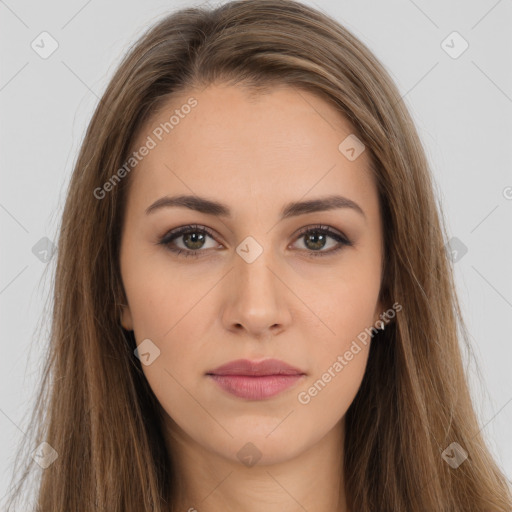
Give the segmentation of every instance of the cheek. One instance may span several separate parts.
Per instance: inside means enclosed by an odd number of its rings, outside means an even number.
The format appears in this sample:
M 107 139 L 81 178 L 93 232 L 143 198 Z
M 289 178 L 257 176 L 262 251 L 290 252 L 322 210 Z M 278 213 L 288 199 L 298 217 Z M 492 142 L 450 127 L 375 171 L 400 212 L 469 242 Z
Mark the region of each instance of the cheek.
M 178 269 L 172 268 L 164 258 L 147 258 L 134 254 L 126 263 L 123 280 L 129 303 L 136 339 L 152 338 L 162 341 L 173 336 L 177 329 L 184 323 L 188 321 L 199 300 L 207 293 L 210 286 L 204 279 L 185 279 Z
M 355 397 L 362 381 L 365 372 L 371 341 L 373 310 L 368 304 L 369 297 L 362 293 L 356 299 L 344 300 L 340 295 L 330 303 L 330 314 L 325 321 L 335 333 L 320 337 L 308 336 L 310 343 L 309 349 L 311 365 L 309 378 L 298 391 L 297 400 L 299 407 L 304 408 L 311 417 L 322 417 L 325 424 L 333 424 L 345 414 Z
M 370 268 L 366 267 L 359 272 L 355 269 L 349 274 L 333 279 L 325 286 L 317 288 L 315 295 L 309 294 L 309 302 L 312 310 L 316 312 L 322 323 L 322 336 L 316 338 L 331 357 L 333 353 L 347 350 L 351 342 L 375 324 L 376 318 L 376 310 L 378 306 L 380 278 L 377 274 L 373 275 Z
M 210 361 L 198 357 L 207 350 L 208 331 L 214 311 L 212 309 L 213 294 L 209 293 L 216 282 L 211 279 L 201 279 L 189 280 L 172 272 L 154 265 L 128 272 L 125 287 L 129 300 L 135 338 L 138 344 L 148 339 L 158 347 L 159 355 L 155 362 L 147 366 L 143 365 L 143 370 L 157 397 L 164 400 L 168 397 L 179 397 L 182 403 L 180 382 L 184 385 L 196 374 L 206 370 Z
M 322 294 L 317 294 L 312 309 L 319 312 L 319 316 L 322 321 L 321 330 L 315 335 L 312 330 L 307 337 L 311 342 L 309 350 L 316 355 L 310 358 L 313 363 L 310 380 L 302 388 L 304 399 L 298 403 L 311 405 L 311 409 L 329 411 L 335 416 L 346 412 L 358 390 L 365 372 L 374 325 L 376 320 L 375 312 L 378 301 L 380 276 L 377 271 L 373 275 L 371 266 L 361 266 L 358 270 L 354 265 L 354 271 L 347 277 L 341 276 L 322 289 Z

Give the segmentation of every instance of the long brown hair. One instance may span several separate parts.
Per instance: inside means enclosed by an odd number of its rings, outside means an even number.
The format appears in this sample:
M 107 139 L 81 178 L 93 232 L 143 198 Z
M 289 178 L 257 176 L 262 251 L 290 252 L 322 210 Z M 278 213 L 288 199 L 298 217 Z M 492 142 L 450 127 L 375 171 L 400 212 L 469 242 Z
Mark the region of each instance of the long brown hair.
M 377 185 L 384 227 L 385 257 L 381 293 L 384 304 L 401 303 L 403 310 L 371 346 L 367 369 L 361 387 L 347 413 L 344 468 L 348 504 L 352 512 L 400 512 L 423 511 L 449 512 L 494 511 L 509 512 L 512 508 L 511 487 L 484 443 L 468 389 L 459 342 L 469 343 L 456 295 L 451 266 L 445 249 L 446 233 L 441 207 L 436 202 L 429 167 L 415 127 L 394 83 L 372 53 L 349 31 L 329 17 L 298 2 L 283 0 L 232 1 L 216 8 L 188 8 L 172 13 L 153 26 L 129 51 L 110 82 L 89 124 L 70 183 L 59 235 L 49 348 L 36 409 L 30 426 L 32 449 L 44 440 L 59 453 L 55 462 L 36 475 L 35 509 L 41 512 L 115 511 L 170 510 L 179 477 L 164 446 L 161 411 L 133 352 L 136 340 L 120 326 L 121 305 L 126 303 L 119 267 L 120 236 L 129 175 L 115 183 L 100 200 L 95 193 L 126 163 L 139 129 L 173 93 L 218 82 L 249 85 L 256 91 L 280 84 L 315 93 L 327 101 L 351 122 L 356 134 L 368 148 Z M 36 464 L 24 455 L 11 505 L 15 504 Z M 455 469 L 441 455 L 454 441 L 468 453 L 467 459 Z

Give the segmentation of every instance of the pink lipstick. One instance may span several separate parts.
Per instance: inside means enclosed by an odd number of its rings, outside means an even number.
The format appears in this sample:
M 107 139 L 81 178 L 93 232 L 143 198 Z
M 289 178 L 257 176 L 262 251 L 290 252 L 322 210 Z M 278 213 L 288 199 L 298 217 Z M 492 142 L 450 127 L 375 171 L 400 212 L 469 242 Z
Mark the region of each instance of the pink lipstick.
M 251 400 L 260 400 L 272 397 L 291 387 L 306 375 L 303 371 L 276 359 L 268 359 L 260 361 L 252 361 L 245 359 L 239 359 L 228 363 L 208 372 L 207 375 L 213 380 L 225 391 L 240 398 Z

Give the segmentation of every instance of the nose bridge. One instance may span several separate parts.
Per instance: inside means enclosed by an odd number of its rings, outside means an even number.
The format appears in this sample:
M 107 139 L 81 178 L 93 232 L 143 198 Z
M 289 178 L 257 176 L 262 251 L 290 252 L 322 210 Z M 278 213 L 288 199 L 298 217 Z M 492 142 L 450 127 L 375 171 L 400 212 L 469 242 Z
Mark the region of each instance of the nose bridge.
M 275 274 L 279 272 L 279 259 L 270 245 L 270 237 L 266 236 L 264 242 L 258 242 L 255 237 L 247 237 L 237 246 L 233 270 L 231 274 L 231 286 L 228 300 L 229 306 L 225 312 L 225 320 L 229 326 L 240 325 L 255 335 L 277 324 L 283 324 L 286 317 L 286 309 L 282 295 L 284 287 Z M 263 237 L 259 237 L 261 241 Z
M 276 272 L 277 259 L 270 244 L 270 238 L 268 235 L 263 243 L 261 235 L 259 243 L 253 236 L 248 236 L 239 244 L 236 250 L 237 254 L 237 258 L 234 271 L 238 295 L 241 299 L 247 296 L 257 303 L 261 302 L 265 304 L 276 300 L 275 293 L 278 292 L 275 282 L 276 278 L 274 274 L 270 269 L 272 269 Z

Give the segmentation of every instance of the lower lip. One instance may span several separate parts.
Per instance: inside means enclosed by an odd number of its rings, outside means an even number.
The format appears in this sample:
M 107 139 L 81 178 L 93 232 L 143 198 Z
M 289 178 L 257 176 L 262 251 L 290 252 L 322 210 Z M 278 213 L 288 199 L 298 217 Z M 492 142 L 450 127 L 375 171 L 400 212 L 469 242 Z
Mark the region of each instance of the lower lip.
M 235 375 L 212 375 L 208 375 L 224 390 L 240 398 L 251 400 L 260 400 L 274 396 L 294 385 L 299 380 L 304 376 L 300 374 L 292 375 L 275 375 L 257 376 Z

